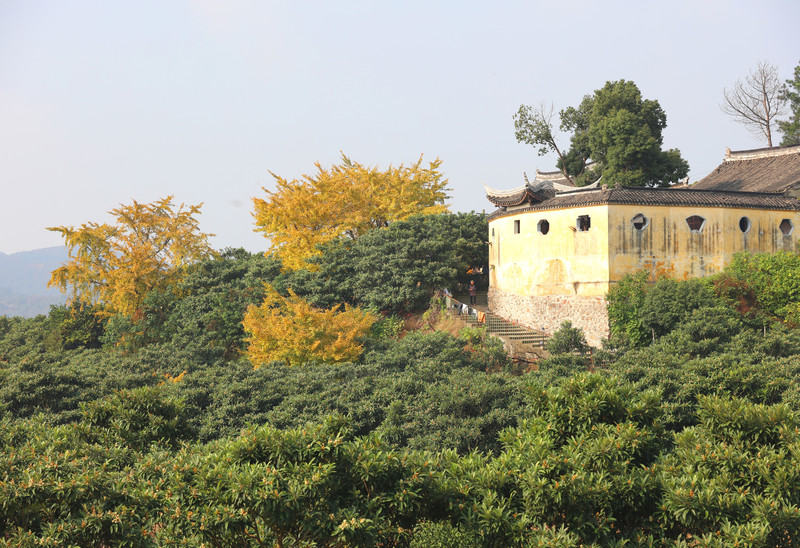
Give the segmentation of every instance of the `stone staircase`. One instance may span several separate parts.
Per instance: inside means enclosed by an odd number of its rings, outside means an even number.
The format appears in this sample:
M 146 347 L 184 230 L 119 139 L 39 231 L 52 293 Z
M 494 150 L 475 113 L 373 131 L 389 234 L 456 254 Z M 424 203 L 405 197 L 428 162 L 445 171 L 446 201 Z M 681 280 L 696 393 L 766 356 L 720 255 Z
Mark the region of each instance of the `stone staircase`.
M 488 311 L 485 306 L 480 305 L 474 306 L 469 306 L 469 312 L 465 314 L 460 306 L 456 307 L 449 305 L 448 310 L 452 316 L 473 327 L 485 327 L 488 333 L 501 339 L 512 358 L 528 361 L 534 361 L 542 357 L 543 347 L 549 336 L 546 333 L 534 330 L 507 320 Z M 481 313 L 484 319 L 483 323 L 479 322 L 479 318 L 475 311 Z M 465 304 L 456 299 L 451 299 L 452 303 L 462 305 Z

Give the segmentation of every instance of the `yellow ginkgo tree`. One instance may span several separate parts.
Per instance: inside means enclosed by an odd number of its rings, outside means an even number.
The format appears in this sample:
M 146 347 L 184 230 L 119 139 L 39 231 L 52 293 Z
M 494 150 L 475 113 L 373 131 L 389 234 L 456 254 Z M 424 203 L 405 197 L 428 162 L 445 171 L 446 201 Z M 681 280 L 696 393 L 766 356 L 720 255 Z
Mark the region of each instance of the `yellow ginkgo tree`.
M 307 259 L 318 254 L 317 246 L 339 238 L 354 238 L 368 230 L 382 227 L 415 214 L 432 214 L 446 212 L 447 181 L 439 171 L 441 161 L 437 159 L 425 166 L 422 157 L 411 166 L 390 167 L 383 171 L 354 162 L 343 155 L 341 164 L 325 169 L 317 162 L 317 174 L 304 176 L 298 180 L 288 180 L 272 173 L 277 183 L 274 192 L 265 188 L 266 199 L 254 198 L 256 230 L 264 233 L 270 242 L 270 251 L 281 259 L 286 270 L 308 267 Z
M 64 226 L 47 228 L 62 234 L 69 252 L 68 263 L 53 271 L 48 285 L 58 287 L 64 292 L 70 291 L 72 301 L 100 303 L 108 314 L 120 313 L 132 316 L 140 307 L 145 296 L 155 290 L 164 290 L 179 279 L 186 265 L 212 257 L 215 253 L 207 240 L 212 235 L 200 232 L 196 217 L 202 205 L 174 205 L 172 195 L 151 203 L 134 202 L 130 205 L 123 205 L 109 212 L 116 220 L 115 224 L 87 222 L 78 228 Z
M 311 360 L 327 362 L 355 361 L 363 351 L 363 342 L 377 318 L 374 314 L 349 305 L 339 306 L 327 310 L 316 308 L 290 290 L 288 297 L 281 296 L 270 284 L 265 284 L 265 301 L 259 306 L 249 306 L 243 321 L 244 330 L 248 333 L 246 354 L 255 368 L 277 361 L 283 361 L 288 365 L 300 365 Z

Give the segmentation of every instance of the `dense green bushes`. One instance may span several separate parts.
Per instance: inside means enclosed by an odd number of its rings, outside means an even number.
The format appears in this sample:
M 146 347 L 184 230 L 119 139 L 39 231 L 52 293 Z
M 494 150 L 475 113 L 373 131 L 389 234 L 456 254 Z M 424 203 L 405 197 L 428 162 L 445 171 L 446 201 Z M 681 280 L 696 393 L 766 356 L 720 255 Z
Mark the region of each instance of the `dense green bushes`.
M 744 315 L 763 320 L 773 318 L 788 321 L 794 325 L 800 324 L 800 254 L 782 251 L 773 254 L 763 253 L 754 254 L 743 252 L 735 255 L 732 262 L 716 280 L 716 286 L 719 294 L 731 300 Z
M 488 287 L 488 245 L 485 240 L 488 229 L 486 215 L 474 213 L 466 213 L 417 216 L 390 224 L 387 228 L 368 232 L 354 240 L 338 241 L 322 248 L 322 253 L 311 261 L 319 269 L 313 272 L 302 270 L 287 274 L 275 282 L 277 289 L 289 287 L 317 306 L 329 307 L 342 302 L 373 310 L 392 313 L 420 312 L 426 309 L 435 291 L 447 288 L 456 291 L 459 286 L 466 287 L 472 278 L 482 287 Z M 473 272 L 472 268 L 479 269 L 482 273 Z
M 695 310 L 717 304 L 717 299 L 707 280 L 695 279 L 680 281 L 662 277 L 650 284 L 648 271 L 641 271 L 634 275 L 627 275 L 608 292 L 608 309 L 611 332 L 618 342 L 642 346 L 667 334 L 681 325 L 685 318 Z
M 220 257 L 192 266 L 176 287 L 168 291 L 149 293 L 136 317 L 113 316 L 106 327 L 103 341 L 107 345 L 130 351 L 158 343 L 193 351 L 199 360 L 234 359 L 244 350 L 244 330 L 241 322 L 248 306 L 261 304 L 264 297 L 264 283 L 279 277 L 280 265 L 275 259 L 258 254 L 252 255 L 242 250 L 226 250 Z
M 589 355 L 580 332 L 566 324 L 547 346 L 553 354 L 535 371 L 522 373 L 481 330 L 467 330 L 459 337 L 423 330 L 395 339 L 401 321 L 388 317 L 375 331 L 358 363 L 253 367 L 242 356 L 241 318 L 247 305 L 262 302 L 264 280 L 283 288 L 294 285 L 323 300 L 335 273 L 331 270 L 285 274 L 274 260 L 231 250 L 218 259 L 197 265 L 174 291 L 150 295 L 136 317 L 103 319 L 87 308 L 55 308 L 48 317 L 0 320 L 0 546 L 164 546 L 621 546 L 796 546 L 800 533 L 800 448 L 797 413 L 800 408 L 800 333 L 792 328 L 790 309 L 777 307 L 779 294 L 758 299 L 771 259 L 739 258 L 735 270 L 711 281 L 646 281 L 643 276 L 628 278 L 610 300 L 615 337 L 607 349 Z M 425 301 L 430 288 L 421 285 L 417 302 L 414 275 L 404 276 L 389 308 L 407 310 Z M 793 276 L 793 258 L 782 257 L 770 276 Z M 773 286 L 790 292 L 791 282 L 779 279 Z M 354 286 L 336 285 L 355 299 Z
M 725 398 L 700 397 L 698 413 L 701 423 L 677 435 L 675 450 L 664 456 L 661 466 L 663 526 L 673 537 L 698 538 L 700 545 L 736 546 L 740 545 L 776 547 L 797 545 L 800 528 L 800 448 L 797 416 L 782 405 L 767 407 Z
M 607 298 L 612 341 L 616 344 L 643 346 L 681 327 L 683 323 L 694 311 L 705 308 L 724 307 L 738 311 L 738 319 L 750 326 L 765 328 L 782 321 L 796 327 L 800 321 L 800 254 L 782 251 L 773 254 L 741 252 L 734 255 L 732 262 L 721 273 L 706 279 L 690 279 L 680 281 L 658 276 L 653 282 L 651 273 L 643 270 L 633 275 L 627 275 L 609 291 Z
M 187 413 L 174 398 L 171 386 L 113 395 L 96 409 L 87 408 L 78 424 L 53 427 L 26 421 L 5 422 L 0 432 L 5 449 L 0 456 L 0 545 L 80 545 L 295 546 L 313 544 L 322 546 L 451 546 L 459 538 L 464 546 L 686 546 L 701 538 L 700 545 L 794 546 L 800 530 L 800 451 L 797 416 L 785 406 L 762 406 L 731 398 L 700 398 L 699 423 L 673 436 L 664 435 L 659 397 L 597 374 L 583 374 L 550 389 L 535 383 L 527 388 L 528 420 L 501 433 L 502 450 L 494 456 L 477 453 L 399 449 L 377 434 L 355 437 L 347 419 L 340 415 L 287 430 L 263 425 L 211 443 L 186 442 L 180 447 L 163 442 L 176 439 L 173 419 Z
M 494 370 L 498 358 L 492 345 L 484 348 L 442 333 L 419 333 L 397 340 L 374 341 L 361 362 L 332 365 L 311 363 L 299 368 L 280 365 L 255 369 L 245 360 L 227 361 L 219 359 L 203 363 L 192 349 L 180 349 L 168 344 L 153 344 L 132 354 L 120 351 L 80 350 L 65 352 L 39 351 L 0 365 L 0 411 L 18 419 L 42 413 L 53 423 L 75 422 L 80 416 L 80 406 L 110 396 L 119 390 L 157 385 L 185 373 L 173 387 L 176 396 L 183 399 L 187 408 L 187 423 L 202 441 L 236 434 L 247 425 L 269 423 L 284 429 L 320 419 L 334 412 L 349 415 L 355 433 L 362 436 L 379 428 L 396 445 L 432 449 L 452 448 L 462 451 L 477 449 L 486 451 L 499 448 L 496 435 L 502 428 L 516 424 L 521 404 L 521 378 L 509 374 L 486 372 L 489 363 Z
M 645 285 L 643 279 L 629 278 L 623 286 L 623 294 L 631 293 L 631 287 L 646 291 L 646 298 L 640 300 L 642 309 L 625 312 L 632 317 L 636 312 L 645 317 L 653 311 L 651 294 L 658 294 L 660 302 L 669 303 L 668 294 L 684 300 L 669 314 L 664 313 L 665 323 L 673 324 L 670 330 L 660 335 L 648 346 L 636 346 L 628 335 L 635 331 L 627 331 L 618 325 L 622 346 L 617 348 L 608 366 L 609 373 L 618 376 L 642 389 L 653 388 L 660 392 L 664 402 L 666 425 L 676 430 L 697 422 L 695 410 L 699 395 L 726 395 L 744 398 L 755 403 L 771 404 L 783 402 L 800 411 L 800 402 L 794 380 L 800 371 L 800 332 L 763 317 L 754 322 L 752 317 L 742 314 L 728 304 L 727 295 L 715 296 L 710 289 L 713 285 L 691 280 L 683 282 L 660 280 L 652 285 Z M 697 288 L 694 298 L 688 298 L 687 288 Z M 685 302 L 694 302 L 694 307 L 686 309 Z

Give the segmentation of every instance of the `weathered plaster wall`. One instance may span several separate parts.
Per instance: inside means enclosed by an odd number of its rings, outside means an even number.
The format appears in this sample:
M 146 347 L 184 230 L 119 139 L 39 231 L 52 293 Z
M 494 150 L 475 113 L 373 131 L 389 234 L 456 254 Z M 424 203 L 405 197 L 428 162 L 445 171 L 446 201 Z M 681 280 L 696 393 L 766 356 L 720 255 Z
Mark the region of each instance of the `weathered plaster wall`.
M 795 249 L 800 227 L 799 212 L 737 208 L 622 205 L 613 204 L 553 210 L 531 211 L 492 220 L 489 224 L 490 254 L 490 277 L 489 308 L 500 316 L 551 333 L 566 319 L 583 329 L 590 344 L 599 344 L 601 338 L 608 335 L 608 321 L 604 298 L 610 286 L 629 274 L 644 268 L 651 268 L 676 278 L 702 277 L 720 271 L 738 251 L 769 252 Z M 685 220 L 692 215 L 702 216 L 706 220 L 700 231 L 692 231 Z M 588 231 L 578 231 L 577 217 L 587 214 L 592 222 Z M 648 223 L 640 230 L 636 229 L 631 220 L 638 214 L 644 215 Z M 784 235 L 779 226 L 784 219 L 790 220 L 793 230 Z M 740 222 L 744 216 L 748 220 L 746 232 L 741 230 Z M 541 221 L 547 221 L 549 230 L 543 235 Z
M 645 268 L 651 268 L 676 278 L 702 277 L 721 271 L 731 260 L 734 253 L 746 250 L 772 253 L 782 249 L 794 250 L 799 219 L 798 212 L 749 209 L 620 205 L 613 205 L 609 212 L 609 273 L 611 282 L 619 281 L 624 275 Z M 705 218 L 705 223 L 699 232 L 690 230 L 686 220 L 691 214 Z M 648 222 L 642 230 L 637 230 L 631 221 L 637 213 L 644 215 Z M 779 227 L 783 219 L 789 219 L 796 229 L 784 236 Z M 740 221 L 746 217 L 750 228 L 744 233 L 740 228 Z
M 601 339 L 609 336 L 608 318 L 605 298 L 601 296 L 557 295 L 535 295 L 523 296 L 489 287 L 489 301 L 492 312 L 502 317 L 512 319 L 527 327 L 552 334 L 564 320 L 570 320 L 574 326 L 582 329 L 589 345 L 600 346 Z
M 609 276 L 608 247 L 608 206 L 602 205 L 589 207 L 529 212 L 493 220 L 489 223 L 490 259 L 490 286 L 520 295 L 583 295 L 602 296 L 607 292 Z M 591 228 L 583 232 L 578 229 L 577 217 L 588 214 Z M 544 220 L 550 225 L 547 234 L 541 234 L 540 224 Z M 519 232 L 515 234 L 515 223 L 519 223 Z

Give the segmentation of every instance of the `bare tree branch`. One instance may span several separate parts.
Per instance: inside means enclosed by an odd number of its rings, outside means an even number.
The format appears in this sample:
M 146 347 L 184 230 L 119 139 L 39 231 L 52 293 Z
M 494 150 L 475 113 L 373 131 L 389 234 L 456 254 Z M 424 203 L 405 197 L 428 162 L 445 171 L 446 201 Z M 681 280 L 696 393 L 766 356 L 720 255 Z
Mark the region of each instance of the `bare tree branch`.
M 765 61 L 760 61 L 755 69 L 751 71 L 744 81 L 738 80 L 731 89 L 724 88 L 724 100 L 720 107 L 722 111 L 732 117 L 754 135 L 764 139 L 769 147 L 773 147 L 772 140 L 773 130 L 777 124 L 775 118 L 785 113 L 786 100 L 781 93 L 783 83 L 779 77 L 777 67 Z

